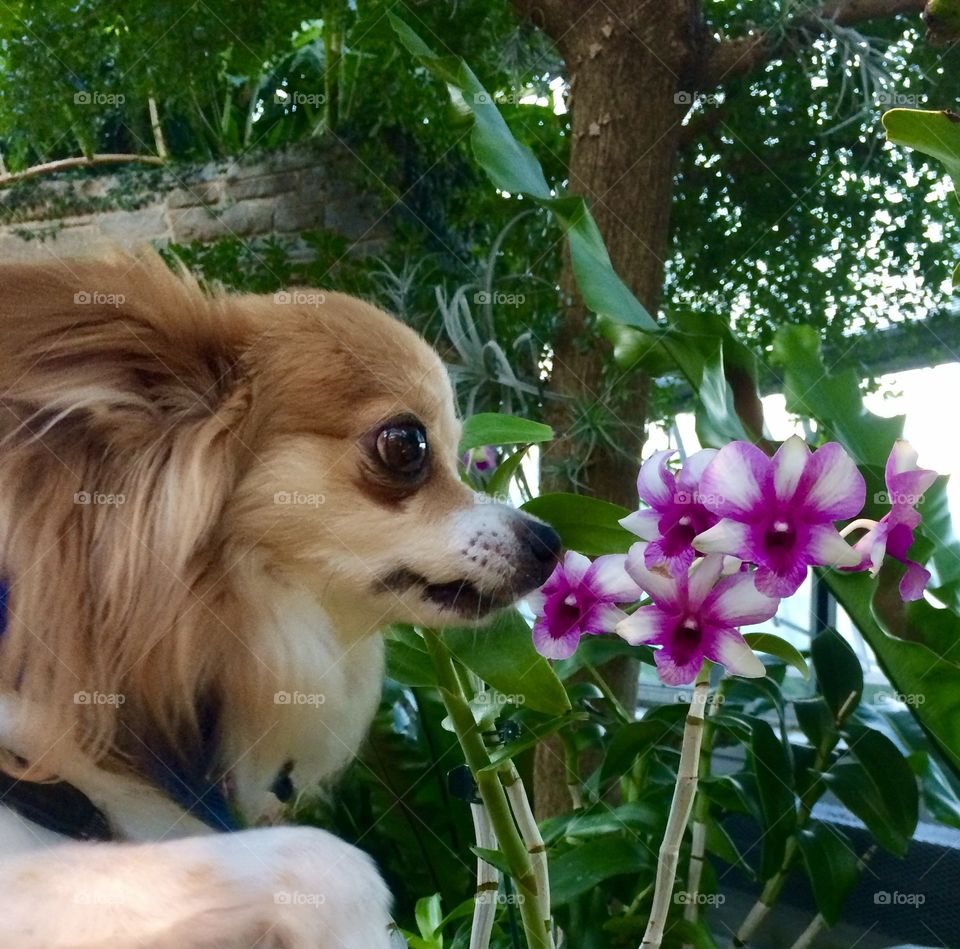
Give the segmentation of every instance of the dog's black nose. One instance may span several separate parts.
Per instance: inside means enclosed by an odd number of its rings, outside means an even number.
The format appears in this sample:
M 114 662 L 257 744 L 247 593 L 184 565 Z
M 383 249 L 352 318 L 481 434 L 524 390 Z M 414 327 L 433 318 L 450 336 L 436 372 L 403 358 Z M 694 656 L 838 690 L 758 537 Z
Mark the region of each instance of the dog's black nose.
M 518 534 L 527 544 L 536 561 L 543 565 L 545 570 L 544 579 L 552 571 L 562 548 L 562 541 L 558 534 L 549 525 L 525 516 Z

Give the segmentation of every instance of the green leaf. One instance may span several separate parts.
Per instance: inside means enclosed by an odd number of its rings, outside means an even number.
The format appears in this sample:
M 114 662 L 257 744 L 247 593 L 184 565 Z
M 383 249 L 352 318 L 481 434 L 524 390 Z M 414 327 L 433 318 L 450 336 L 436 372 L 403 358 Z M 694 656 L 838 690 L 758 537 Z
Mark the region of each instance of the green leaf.
M 750 763 L 756 778 L 758 795 L 764 833 L 761 844 L 760 878 L 766 880 L 775 874 L 782 864 L 786 842 L 793 832 L 796 822 L 795 799 L 792 784 L 792 767 L 789 754 L 775 734 L 769 724 L 761 719 L 753 719 L 753 736 L 750 748 Z
M 638 538 L 623 528 L 618 522 L 630 513 L 626 508 L 599 499 L 568 493 L 552 493 L 541 495 L 522 505 L 523 510 L 545 521 L 557 531 L 566 547 L 591 556 L 613 553 L 625 553 Z
M 863 692 L 863 674 L 859 659 L 843 638 L 835 630 L 825 630 L 814 637 L 811 644 L 811 659 L 817 676 L 818 686 L 836 721 L 842 721 L 854 711 L 859 703 Z
M 924 804 L 937 821 L 951 827 L 960 828 L 960 795 L 956 781 L 951 781 L 949 776 L 928 753 L 917 751 L 908 756 L 908 762 L 914 773 L 920 778 Z
M 511 480 L 521 466 L 529 446 L 524 446 L 514 452 L 500 463 L 490 478 L 486 488 L 486 493 L 495 498 L 505 498 L 509 496 Z
M 470 850 L 476 856 L 497 869 L 506 876 L 510 876 L 511 872 L 509 863 L 502 852 L 498 850 L 478 847 L 480 846 L 471 845 Z
M 431 896 L 422 898 L 417 901 L 415 908 L 415 918 L 421 937 L 427 940 L 433 939 L 441 925 L 442 920 L 441 899 L 439 892 Z
M 618 833 L 624 830 L 648 832 L 657 825 L 665 822 L 669 802 L 661 799 L 659 809 L 654 800 L 644 800 L 626 803 L 613 808 L 604 802 L 595 805 L 593 809 L 579 810 L 542 821 L 540 828 L 544 840 L 548 845 L 564 838 L 589 838 Z
M 530 627 L 517 610 L 508 610 L 499 614 L 490 625 L 482 628 L 454 629 L 443 632 L 443 640 L 454 655 L 483 680 L 503 694 L 514 698 L 515 703 L 552 715 L 562 714 L 571 708 L 564 687 L 547 661 L 537 653 L 533 645 Z
M 744 428 L 734 405 L 733 393 L 725 375 L 722 341 L 714 353 L 705 361 L 697 392 L 700 408 L 696 415 L 696 433 L 703 447 L 720 448 L 733 440 L 749 440 L 749 436 Z
M 638 840 L 627 839 L 623 837 L 603 837 L 589 840 L 558 855 L 549 854 L 549 870 L 551 885 L 551 902 L 553 907 L 565 905 L 612 877 L 627 874 L 637 874 L 650 869 L 654 859 L 648 847 Z
M 405 686 L 437 686 L 437 679 L 432 662 L 424 649 L 419 649 L 394 639 L 386 638 L 386 670 L 389 677 Z
M 823 780 L 840 801 L 865 824 L 879 845 L 900 857 L 904 856 L 918 820 L 918 798 L 917 781 L 906 759 L 889 738 L 874 729 L 858 727 L 851 737 L 848 757 L 836 764 L 823 775 Z
M 771 354 L 772 361 L 783 369 L 783 387 L 788 411 L 817 420 L 829 436 L 837 439 L 859 463 L 883 467 L 895 440 L 902 435 L 904 417 L 882 418 L 866 411 L 860 392 L 858 375 L 853 368 L 841 371 L 824 365 L 820 349 L 820 339 L 814 327 L 799 325 L 786 325 L 776 333 Z
M 809 669 L 806 661 L 802 654 L 791 644 L 780 637 L 766 633 L 744 633 L 744 639 L 753 650 L 777 657 L 797 669 L 805 678 L 809 678 Z
M 897 692 L 906 695 L 924 695 L 924 701 L 911 704 L 910 709 L 930 739 L 943 753 L 943 761 L 960 776 L 960 698 L 957 687 L 957 668 L 924 643 L 898 638 L 882 627 L 870 606 L 876 586 L 865 573 L 844 574 L 828 571 L 824 576 L 829 588 L 845 611 L 850 615 L 874 652 L 884 672 Z
M 809 825 L 799 833 L 798 841 L 803 863 L 810 881 L 817 907 L 829 927 L 835 925 L 839 918 L 842 907 L 858 882 L 862 867 L 849 839 L 835 827 L 826 825 L 818 821 L 811 821 Z
M 550 441 L 553 437 L 553 431 L 548 425 L 515 416 L 497 413 L 479 413 L 465 419 L 459 447 L 460 453 L 488 445 L 529 444 Z
M 434 53 L 408 25 L 392 14 L 387 14 L 402 43 L 430 72 L 446 83 L 455 105 L 473 120 L 471 142 L 476 159 L 495 187 L 512 194 L 524 194 L 551 212 L 565 230 L 569 244 L 571 264 L 582 297 L 588 308 L 599 315 L 648 332 L 661 332 L 657 324 L 615 272 L 598 228 L 583 198 L 571 195 L 554 197 L 535 155 L 514 137 L 491 96 L 463 60 L 455 57 L 441 57 Z
M 882 115 L 882 121 L 888 140 L 896 144 L 909 147 L 942 161 L 960 195 L 960 116 L 946 111 L 930 111 L 907 109 L 893 109 Z
M 821 695 L 812 698 L 793 701 L 793 708 L 800 728 L 814 749 L 824 753 L 836 744 L 838 735 L 833 713 Z
M 742 870 L 752 879 L 756 878 L 755 872 L 745 859 L 724 826 L 717 819 L 712 819 L 707 823 L 706 849 L 729 865 L 738 867 Z
M 615 731 L 607 749 L 601 772 L 601 781 L 626 774 L 633 765 L 638 756 L 646 754 L 672 735 L 679 735 L 679 730 L 676 723 L 649 720 L 635 721 L 622 726 Z

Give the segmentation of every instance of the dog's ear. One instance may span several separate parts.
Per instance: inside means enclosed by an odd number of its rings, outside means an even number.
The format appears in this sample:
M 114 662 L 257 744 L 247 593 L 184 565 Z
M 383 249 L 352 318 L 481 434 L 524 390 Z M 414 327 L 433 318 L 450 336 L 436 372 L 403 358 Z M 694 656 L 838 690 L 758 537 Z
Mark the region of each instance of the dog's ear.
M 124 255 L 105 262 L 52 261 L 44 264 L 9 264 L 0 266 L 0 396 L 9 414 L 30 410 L 41 425 L 56 417 L 74 416 L 74 423 L 122 425 L 124 415 L 153 417 L 159 426 L 176 418 L 195 419 L 216 410 L 236 387 L 241 374 L 241 356 L 250 334 L 239 313 L 230 309 L 227 297 L 205 297 L 188 275 L 174 276 L 156 254 L 134 258 Z

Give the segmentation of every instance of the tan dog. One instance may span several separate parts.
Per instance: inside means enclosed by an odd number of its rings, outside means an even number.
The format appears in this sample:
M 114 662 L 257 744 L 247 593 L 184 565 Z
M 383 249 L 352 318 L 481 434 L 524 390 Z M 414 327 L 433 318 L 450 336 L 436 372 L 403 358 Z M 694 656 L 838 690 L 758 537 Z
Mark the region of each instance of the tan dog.
M 456 475 L 459 426 L 446 373 L 436 354 L 410 329 L 358 299 L 312 291 L 265 296 L 207 296 L 152 255 L 95 262 L 0 266 L 0 574 L 9 589 L 8 617 L 0 641 L 0 769 L 6 776 L 0 818 L 0 946 L 21 949 L 268 946 L 374 949 L 387 945 L 388 896 L 367 856 L 321 831 L 287 827 L 214 835 L 227 824 L 219 799 L 251 823 L 269 810 L 277 780 L 302 790 L 334 775 L 352 758 L 374 714 L 383 674 L 382 626 L 396 620 L 444 626 L 473 621 L 541 584 L 551 570 L 560 543 L 552 530 L 506 506 L 481 502 Z M 68 836 L 110 838 L 124 843 L 69 843 Z M 79 808 L 85 825 L 70 824 Z

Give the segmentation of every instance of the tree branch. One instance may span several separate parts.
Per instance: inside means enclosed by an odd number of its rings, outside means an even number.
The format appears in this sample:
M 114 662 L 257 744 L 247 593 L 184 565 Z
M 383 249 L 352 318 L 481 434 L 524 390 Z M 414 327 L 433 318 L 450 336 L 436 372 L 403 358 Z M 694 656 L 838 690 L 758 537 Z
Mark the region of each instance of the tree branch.
M 88 157 L 84 156 L 73 157 L 39 164 L 18 172 L 0 175 L 0 188 L 19 181 L 43 175 L 80 167 L 90 167 L 109 164 L 134 162 L 160 165 L 164 163 L 163 159 L 157 156 L 130 154 L 96 154 Z
M 788 36 L 797 34 L 800 28 L 817 33 L 823 33 L 823 20 L 832 20 L 837 26 L 848 27 L 875 19 L 901 14 L 920 14 L 924 8 L 924 0 L 833 0 L 802 12 L 775 30 L 759 29 L 742 36 L 717 40 L 706 55 L 701 71 L 699 84 L 702 89 L 712 88 L 731 78 L 744 75 L 781 54 L 788 46 Z

